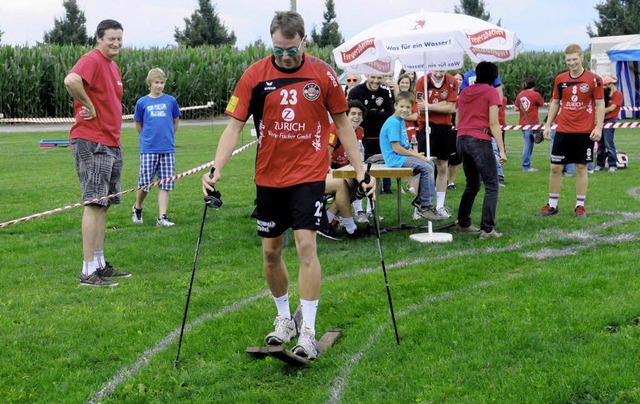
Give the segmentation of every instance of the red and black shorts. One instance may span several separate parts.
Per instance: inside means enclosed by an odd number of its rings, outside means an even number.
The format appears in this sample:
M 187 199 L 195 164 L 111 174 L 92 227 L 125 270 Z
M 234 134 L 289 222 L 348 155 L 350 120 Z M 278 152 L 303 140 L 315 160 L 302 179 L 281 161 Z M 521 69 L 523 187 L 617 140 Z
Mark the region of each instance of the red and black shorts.
M 325 190 L 325 181 L 300 184 L 283 188 L 256 186 L 257 202 L 257 232 L 260 237 L 271 238 L 278 237 L 289 228 L 296 230 L 300 229 L 317 230 L 321 229 L 324 212 L 323 198 Z

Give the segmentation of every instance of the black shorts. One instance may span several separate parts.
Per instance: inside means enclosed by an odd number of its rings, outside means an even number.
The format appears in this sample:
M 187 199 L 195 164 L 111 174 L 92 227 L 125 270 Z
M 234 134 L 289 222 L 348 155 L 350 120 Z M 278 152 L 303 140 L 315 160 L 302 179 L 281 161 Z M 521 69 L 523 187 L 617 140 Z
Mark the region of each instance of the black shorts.
M 570 133 L 556 132 L 554 137 L 553 146 L 551 152 L 551 164 L 568 164 L 572 163 L 581 164 L 586 164 L 593 161 L 593 152 L 594 142 L 589 138 L 590 134 L 584 133 Z
M 456 136 L 453 132 L 451 126 L 447 125 L 430 125 L 431 130 L 429 138 L 430 146 L 430 155 L 436 157 L 440 160 L 448 160 L 456 154 Z M 426 154 L 426 134 L 425 129 L 419 132 L 418 139 L 418 151 Z
M 373 155 L 379 154 L 381 153 L 379 137 L 374 137 L 376 138 L 363 138 L 362 140 L 365 152 L 365 159 L 368 158 Z
M 315 230 L 321 229 L 324 211 L 323 199 L 325 188 L 325 181 L 300 184 L 284 188 L 276 188 L 256 186 L 257 218 L 257 232 L 260 237 L 271 238 L 278 237 L 289 228 Z
M 431 131 L 430 136 L 430 151 L 432 156 L 436 156 L 440 160 L 449 160 L 456 152 L 456 136 L 453 134 L 451 126 L 438 124 L 430 124 Z

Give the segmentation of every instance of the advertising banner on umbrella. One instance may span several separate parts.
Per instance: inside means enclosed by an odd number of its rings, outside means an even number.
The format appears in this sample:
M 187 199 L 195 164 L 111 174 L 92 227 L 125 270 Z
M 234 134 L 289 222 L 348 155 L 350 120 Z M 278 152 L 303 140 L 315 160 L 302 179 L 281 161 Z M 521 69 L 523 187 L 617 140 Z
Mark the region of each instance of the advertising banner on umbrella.
M 486 61 L 499 62 L 515 58 L 523 47 L 523 43 L 517 38 L 515 33 L 483 20 L 462 14 L 421 12 L 385 21 L 368 28 L 334 49 L 333 53 L 337 66 L 343 70 L 361 73 L 392 73 L 395 61 L 399 60 L 405 69 L 415 71 L 449 70 L 462 68 L 465 53 L 474 62 Z

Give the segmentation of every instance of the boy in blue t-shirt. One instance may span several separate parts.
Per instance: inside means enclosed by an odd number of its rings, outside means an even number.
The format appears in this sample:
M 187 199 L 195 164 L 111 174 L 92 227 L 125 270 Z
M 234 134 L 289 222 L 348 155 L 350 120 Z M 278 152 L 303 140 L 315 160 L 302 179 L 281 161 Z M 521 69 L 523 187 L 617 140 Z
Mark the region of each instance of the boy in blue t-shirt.
M 413 168 L 415 174 L 419 174 L 419 190 L 418 195 L 412 203 L 417 209 L 418 215 L 431 221 L 437 221 L 446 219 L 436 211 L 433 205 L 433 199 L 436 194 L 433 162 L 422 154 L 412 149 L 408 139 L 404 119 L 411 114 L 415 95 L 407 91 L 401 91 L 396 97 L 394 114 L 386 120 L 380 132 L 380 148 L 385 162 L 388 167 L 408 167 Z
M 157 175 L 159 181 L 175 176 L 175 155 L 174 136 L 179 124 L 180 110 L 175 97 L 163 93 L 167 77 L 163 70 L 155 68 L 149 71 L 146 80 L 151 92 L 137 101 L 134 116 L 137 130 L 140 136 L 140 164 L 138 186 L 143 187 L 153 182 L 153 178 Z M 158 200 L 159 216 L 156 221 L 157 226 L 172 226 L 176 225 L 167 217 L 169 193 L 174 187 L 174 180 L 158 184 Z M 142 212 L 142 205 L 150 189 L 148 186 L 137 191 L 136 196 L 136 201 L 132 208 L 132 222 L 137 223 L 143 223 Z

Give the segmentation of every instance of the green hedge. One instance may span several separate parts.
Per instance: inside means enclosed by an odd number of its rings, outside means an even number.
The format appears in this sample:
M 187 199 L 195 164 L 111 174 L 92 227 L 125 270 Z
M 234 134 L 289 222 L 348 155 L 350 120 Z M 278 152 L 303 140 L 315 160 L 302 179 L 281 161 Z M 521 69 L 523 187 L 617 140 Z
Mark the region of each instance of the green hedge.
M 260 46 L 253 46 L 240 50 L 229 46 L 164 49 L 123 49 L 117 59 L 122 73 L 124 89 L 123 108 L 125 114 L 132 113 L 137 99 L 149 91 L 144 81 L 148 70 L 154 67 L 164 68 L 169 77 L 165 91 L 175 96 L 181 106 L 205 105 L 209 101 L 214 102 L 213 113 L 218 116 L 222 113 L 237 81 L 250 64 L 270 54 L 270 49 Z M 6 117 L 18 118 L 33 117 L 72 117 L 72 102 L 63 85 L 63 78 L 80 56 L 91 49 L 82 47 L 40 45 L 35 47 L 0 46 L 0 111 Z M 558 72 L 565 69 L 563 53 L 526 52 L 516 59 L 499 65 L 501 77 L 505 85 L 505 93 L 511 104 L 521 89 L 526 75 L 535 75 L 539 84 L 537 88 L 546 100 L 550 99 L 553 79 Z M 333 64 L 330 48 L 309 47 L 309 53 Z M 197 110 L 188 112 L 187 118 L 197 118 L 211 116 L 211 110 Z M 466 67 L 470 66 L 467 60 Z

